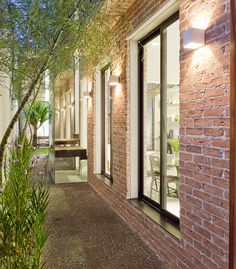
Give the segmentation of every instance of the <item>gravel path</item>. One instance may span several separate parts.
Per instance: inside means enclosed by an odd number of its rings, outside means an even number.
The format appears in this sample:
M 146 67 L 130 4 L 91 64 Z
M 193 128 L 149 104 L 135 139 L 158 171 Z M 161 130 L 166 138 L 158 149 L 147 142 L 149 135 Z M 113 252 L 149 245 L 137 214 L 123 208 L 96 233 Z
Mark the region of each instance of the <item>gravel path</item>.
M 47 225 L 51 228 L 51 233 L 45 251 L 46 268 L 55 269 L 137 269 L 163 269 L 165 268 L 158 258 L 130 229 L 118 215 L 110 208 L 97 195 L 87 183 L 78 183 L 76 184 L 66 184 L 52 185 L 51 190 L 51 197 L 48 221 Z

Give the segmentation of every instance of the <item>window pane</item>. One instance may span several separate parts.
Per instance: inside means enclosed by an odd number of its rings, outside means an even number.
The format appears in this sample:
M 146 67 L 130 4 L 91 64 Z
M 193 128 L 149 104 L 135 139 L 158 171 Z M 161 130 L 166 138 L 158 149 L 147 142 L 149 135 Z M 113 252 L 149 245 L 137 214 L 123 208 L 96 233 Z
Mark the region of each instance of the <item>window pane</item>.
M 165 93 L 163 95 L 163 100 L 166 106 L 164 109 L 166 114 L 165 119 L 166 122 L 163 134 L 163 144 L 164 142 L 167 148 L 163 147 L 163 151 L 166 156 L 163 156 L 163 167 L 164 169 L 163 174 L 165 179 L 164 190 L 164 208 L 173 214 L 179 217 L 179 127 L 179 70 L 179 46 L 180 42 L 179 37 L 179 20 L 178 20 L 165 29 L 163 35 L 164 56 L 163 67 L 163 72 L 165 72 L 164 78 L 165 80 L 163 84 Z
M 109 85 L 110 69 L 109 67 L 105 72 L 105 172 L 107 175 L 111 175 L 111 114 L 112 110 L 111 105 L 111 90 Z
M 158 203 L 160 203 L 160 35 L 149 42 L 144 46 L 143 71 L 144 72 L 143 76 L 144 80 L 143 89 L 143 150 L 144 155 L 143 162 L 143 189 L 144 195 L 148 197 Z

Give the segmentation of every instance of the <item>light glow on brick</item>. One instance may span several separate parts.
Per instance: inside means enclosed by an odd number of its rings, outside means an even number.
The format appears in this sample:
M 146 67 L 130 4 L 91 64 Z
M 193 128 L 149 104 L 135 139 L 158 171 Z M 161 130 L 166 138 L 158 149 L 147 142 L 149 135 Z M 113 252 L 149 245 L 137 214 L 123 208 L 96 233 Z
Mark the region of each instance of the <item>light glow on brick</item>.
M 189 49 L 196 49 L 201 47 L 204 45 L 202 43 L 198 43 L 193 42 L 186 44 L 184 47 L 184 48 Z
M 90 97 L 91 95 L 89 91 L 85 91 L 83 94 L 85 95 L 83 95 L 85 99 L 91 98 Z
M 201 10 L 201 12 L 198 12 L 196 16 L 192 18 L 190 24 L 191 22 L 192 27 L 200 29 L 204 29 L 204 30 L 208 28 L 211 20 L 212 18 L 212 14 L 213 10 L 205 9 L 206 10 Z
M 120 80 L 119 76 L 113 75 L 111 75 L 109 79 L 109 85 L 112 86 L 118 86 L 120 82 Z

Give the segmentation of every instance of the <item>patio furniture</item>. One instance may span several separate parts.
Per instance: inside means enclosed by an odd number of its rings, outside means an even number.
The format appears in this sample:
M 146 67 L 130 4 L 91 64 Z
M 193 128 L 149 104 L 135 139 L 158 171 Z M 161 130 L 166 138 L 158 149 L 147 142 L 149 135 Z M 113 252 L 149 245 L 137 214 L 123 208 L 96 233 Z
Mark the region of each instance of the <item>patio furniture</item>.
M 152 155 L 150 156 L 151 172 L 152 177 L 150 193 L 150 199 L 152 196 L 152 192 L 153 190 L 159 192 L 160 190 L 160 161 L 159 157 Z M 179 197 L 179 193 L 178 189 L 179 183 L 179 177 L 177 176 L 172 175 L 168 175 L 166 176 L 167 184 L 167 194 L 169 197 L 173 197 L 173 195 L 177 198 Z M 169 184 L 174 183 L 175 185 L 175 187 L 174 187 Z M 155 183 L 155 187 L 154 189 L 154 185 Z
M 151 173 L 152 177 L 150 193 L 150 199 L 152 196 L 152 192 L 153 190 L 159 192 L 160 190 L 160 166 L 159 157 L 151 155 L 150 157 Z M 153 188 L 154 182 L 155 184 L 155 188 Z

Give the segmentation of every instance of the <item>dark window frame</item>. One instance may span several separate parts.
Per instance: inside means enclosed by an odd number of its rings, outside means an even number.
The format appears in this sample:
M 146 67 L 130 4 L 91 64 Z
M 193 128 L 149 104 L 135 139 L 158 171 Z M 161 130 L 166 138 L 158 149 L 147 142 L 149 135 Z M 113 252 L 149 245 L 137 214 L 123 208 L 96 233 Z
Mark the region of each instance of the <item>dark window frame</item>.
M 112 133 L 113 113 L 113 99 L 112 101 L 113 95 L 112 86 L 109 85 L 109 89 L 110 103 L 109 102 L 110 110 L 110 174 L 105 173 L 105 160 L 106 156 L 105 147 L 105 131 L 106 125 L 105 121 L 106 105 L 106 92 L 105 77 L 105 73 L 110 67 L 110 71 L 111 73 L 111 68 L 110 64 L 106 66 L 101 70 L 101 174 L 107 178 L 112 182 L 113 182 L 113 169 L 112 148 Z
M 161 68 L 160 73 L 161 80 L 160 85 L 161 98 L 160 107 L 160 116 L 161 124 L 165 120 L 166 115 L 164 112 L 166 106 L 163 102 L 163 95 L 167 93 L 163 92 L 164 84 L 163 86 L 164 77 L 166 74 L 163 70 L 163 65 L 166 69 L 163 58 L 165 53 L 163 43 L 163 32 L 166 28 L 179 19 L 179 11 L 172 15 L 172 16 L 142 39 L 139 41 L 138 62 L 139 62 L 138 69 L 138 73 L 139 97 L 139 101 L 138 105 L 139 107 L 138 111 L 139 125 L 139 157 L 139 189 L 138 194 L 139 198 L 157 210 L 163 215 L 170 219 L 179 225 L 179 218 L 168 211 L 164 209 L 163 202 L 163 197 L 165 189 L 164 186 L 163 163 L 163 159 L 161 157 L 160 160 L 160 204 L 156 202 L 148 197 L 144 195 L 144 186 L 143 179 L 144 163 L 143 165 L 144 155 L 143 145 L 144 137 L 144 127 L 143 116 L 144 112 L 143 103 L 144 98 L 143 85 L 143 70 L 144 72 L 143 64 L 143 60 L 144 52 L 143 47 L 149 42 L 156 37 L 160 35 L 161 43 L 160 41 L 161 47 L 160 64 Z M 163 152 L 165 152 L 165 146 L 163 142 L 163 124 L 160 125 L 160 156 L 164 156 Z

